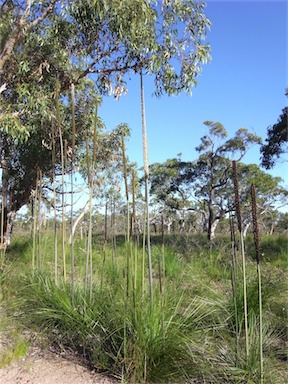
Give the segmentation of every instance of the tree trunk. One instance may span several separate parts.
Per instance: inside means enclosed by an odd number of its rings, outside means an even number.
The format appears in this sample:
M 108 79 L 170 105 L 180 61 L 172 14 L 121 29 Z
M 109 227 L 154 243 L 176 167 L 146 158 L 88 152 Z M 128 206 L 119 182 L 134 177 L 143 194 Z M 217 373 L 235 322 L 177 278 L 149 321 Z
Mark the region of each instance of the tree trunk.
M 169 234 L 171 233 L 171 229 L 173 222 L 174 221 L 170 221 L 166 223 L 168 235 Z
M 214 220 L 213 201 L 214 200 L 213 191 L 211 191 L 210 196 L 210 198 L 208 204 L 208 228 L 207 233 L 208 239 L 209 241 L 213 239 L 213 236 L 215 236 L 215 232 L 216 226 L 214 229 L 213 226 Z M 212 232 L 213 230 L 213 234 Z
M 211 224 L 209 235 L 209 240 L 213 240 L 215 238 L 215 234 L 217 226 L 220 220 L 219 218 L 218 218 L 214 220 Z
M 90 200 L 88 200 L 85 205 L 82 212 L 79 215 L 75 221 L 74 221 L 71 233 L 69 239 L 69 244 L 71 244 L 73 238 L 77 227 L 81 220 L 85 215 L 88 212 L 89 208 L 89 204 Z
M 248 230 L 251 225 L 251 222 L 249 222 L 245 224 L 243 232 L 243 237 L 245 238 L 247 235 Z
M 269 235 L 272 235 L 274 231 L 275 227 L 275 223 L 273 220 L 270 227 Z
M 6 230 L 4 238 L 4 243 L 7 248 L 10 245 L 12 237 L 13 228 L 16 215 L 16 212 L 14 211 L 10 211 L 7 215 L 7 221 Z
M 27 185 L 25 189 L 20 193 L 16 194 L 9 194 L 9 189 L 7 180 L 6 176 L 6 172 L 4 168 L 2 168 L 2 202 L 1 206 L 0 215 L 1 235 L 3 235 L 1 241 L 6 247 L 10 245 L 12 236 L 14 220 L 17 212 L 21 207 L 25 205 L 29 202 L 32 190 L 35 188 L 36 179 L 34 183 Z
M 58 0 L 51 0 L 50 4 L 48 4 L 41 14 L 31 22 L 27 21 L 30 14 L 31 0 L 26 0 L 26 6 L 21 17 L 15 24 L 14 28 L 6 42 L 3 48 L 2 53 L 0 50 L 0 74 L 3 72 L 4 66 L 6 62 L 10 57 L 13 51 L 14 47 L 19 41 L 21 37 L 42 21 L 53 11 L 54 7 Z

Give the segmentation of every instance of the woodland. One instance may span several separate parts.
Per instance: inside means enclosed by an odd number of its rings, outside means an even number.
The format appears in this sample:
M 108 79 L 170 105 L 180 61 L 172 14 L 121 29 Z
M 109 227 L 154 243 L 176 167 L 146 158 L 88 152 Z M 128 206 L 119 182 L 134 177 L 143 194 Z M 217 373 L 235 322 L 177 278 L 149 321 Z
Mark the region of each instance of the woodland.
M 285 364 L 287 357 L 287 300 L 285 294 L 285 280 L 287 276 L 287 230 L 288 216 L 283 209 L 287 204 L 287 192 L 282 179 L 267 173 L 287 150 L 287 106 L 283 109 L 277 122 L 267 129 L 266 141 L 241 127 L 231 138 L 221 122 L 204 121 L 205 134 L 196 148 L 198 158 L 184 161 L 180 153 L 162 163 L 148 164 L 144 87 L 145 76 L 154 78 L 156 96 L 190 93 L 202 68 L 210 59 L 210 46 L 204 42 L 211 25 L 205 14 L 205 3 L 195 0 L 90 0 L 50 0 L 32 1 L 0 0 L 0 137 L 1 197 L 0 216 L 1 244 L 0 267 L 1 331 L 10 337 L 12 347 L 0 355 L 0 368 L 27 352 L 33 335 L 59 350 L 66 349 L 81 355 L 90 367 L 128 383 L 285 383 L 288 379 Z M 140 77 L 141 112 L 144 167 L 131 162 L 125 151 L 132 130 L 123 122 L 109 132 L 98 112 L 104 95 L 119 99 L 127 90 L 128 76 Z M 259 165 L 242 162 L 246 153 L 254 145 L 259 146 Z M 85 189 L 87 198 L 84 207 L 76 209 L 79 193 Z

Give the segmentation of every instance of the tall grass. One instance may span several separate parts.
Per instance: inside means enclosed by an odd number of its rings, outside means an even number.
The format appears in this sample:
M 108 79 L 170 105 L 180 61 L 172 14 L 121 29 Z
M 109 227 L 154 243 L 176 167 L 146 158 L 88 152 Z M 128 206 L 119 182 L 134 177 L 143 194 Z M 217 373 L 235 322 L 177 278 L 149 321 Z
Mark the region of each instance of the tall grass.
M 117 261 L 112 259 L 113 249 L 108 243 L 106 251 L 106 264 L 102 263 L 103 253 L 93 247 L 93 264 L 98 266 L 93 275 L 92 297 L 85 291 L 81 277 L 85 273 L 84 256 L 75 260 L 76 275 L 74 304 L 71 299 L 71 283 L 59 277 L 57 286 L 54 281 L 53 258 L 53 233 L 41 244 L 45 262 L 40 274 L 31 275 L 27 262 L 31 256 L 32 242 L 24 238 L 13 243 L 6 259 L 12 263 L 8 272 L 3 279 L 3 293 L 12 312 L 23 325 L 46 333 L 50 342 L 76 351 L 85 356 L 92 366 L 127 382 L 144 383 L 176 382 L 185 384 L 192 381 L 218 383 L 238 383 L 259 382 L 259 320 L 258 281 L 251 261 L 247 261 L 247 293 L 249 345 L 249 358 L 246 357 L 242 274 L 239 270 L 236 293 L 238 317 L 239 343 L 237 354 L 235 350 L 235 311 L 233 295 L 229 290 L 228 273 L 225 279 L 221 275 L 224 261 L 229 265 L 227 246 L 227 257 L 222 256 L 212 267 L 215 272 L 207 274 L 211 259 L 205 255 L 206 249 L 191 249 L 192 258 L 188 259 L 171 246 L 165 245 L 165 289 L 160 293 L 159 281 L 155 277 L 153 303 L 151 308 L 149 288 L 142 293 L 141 281 L 142 277 L 141 258 L 138 259 L 137 282 L 128 298 L 122 293 L 126 291 L 126 274 L 122 274 L 126 267 L 126 245 L 117 241 Z M 263 311 L 266 315 L 263 327 L 263 349 L 265 358 L 264 381 L 270 384 L 269 371 L 274 372 L 274 381 L 284 373 L 279 358 L 284 355 L 279 344 L 283 337 L 280 332 L 284 327 L 285 322 L 283 313 L 271 314 L 271 308 L 279 298 L 279 277 L 265 273 L 262 280 Z M 162 252 L 160 236 L 159 245 L 152 245 L 152 264 L 154 277 L 158 275 L 158 259 Z M 75 249 L 85 249 L 84 240 L 75 240 Z M 272 330 L 277 326 L 277 334 Z M 61 238 L 58 245 L 61 251 Z
M 123 297 L 121 290 L 123 279 L 121 275 L 114 276 L 114 283 L 104 289 L 99 285 L 94 286 L 91 304 L 80 285 L 75 288 L 74 303 L 72 303 L 69 284 L 56 285 L 52 278 L 41 274 L 28 277 L 25 282 L 23 309 L 30 326 L 41 327 L 56 343 L 72 348 L 85 355 L 93 366 L 127 382 L 134 383 L 163 382 L 183 382 L 190 377 L 199 378 L 205 376 L 218 382 L 223 379 L 223 372 L 211 363 L 211 367 L 204 368 L 204 358 L 212 361 L 216 357 L 209 348 L 211 341 L 208 335 L 211 330 L 217 328 L 217 322 L 211 321 L 217 309 L 217 303 L 212 301 L 207 302 L 199 297 L 195 297 L 188 302 L 183 291 L 165 290 L 165 294 L 155 293 L 151 311 L 150 294 L 142 295 L 141 290 L 137 290 L 135 299 L 131 294 L 128 299 Z M 205 340 L 206 347 L 202 348 Z

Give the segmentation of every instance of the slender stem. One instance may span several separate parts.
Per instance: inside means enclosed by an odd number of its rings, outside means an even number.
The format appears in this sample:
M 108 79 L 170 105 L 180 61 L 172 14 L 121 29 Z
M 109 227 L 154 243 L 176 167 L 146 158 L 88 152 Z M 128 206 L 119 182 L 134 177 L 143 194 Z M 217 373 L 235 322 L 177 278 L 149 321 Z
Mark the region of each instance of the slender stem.
M 53 180 L 53 185 L 54 205 L 54 280 L 56 285 L 57 285 L 58 279 L 58 262 L 57 231 L 57 215 L 56 202 L 57 204 L 56 198 L 57 200 L 56 191 L 56 186 L 55 165 L 55 135 L 55 130 L 54 123 L 52 120 L 52 154 Z
M 146 208 L 146 212 L 147 232 L 147 244 L 148 264 L 149 283 L 149 287 L 151 303 L 153 302 L 153 285 L 152 266 L 151 247 L 150 233 L 150 229 L 149 208 L 149 201 L 148 182 L 148 178 L 146 178 L 145 181 L 145 192 Z
M 260 256 L 260 249 L 259 232 L 258 221 L 257 210 L 257 206 L 256 189 L 253 183 L 251 186 L 251 197 L 253 229 L 254 241 L 255 250 L 257 266 L 258 282 L 259 304 L 259 344 L 260 366 L 260 383 L 263 383 L 263 336 L 262 303 L 262 290 L 261 279 Z
M 152 265 L 151 247 L 150 240 L 149 205 L 149 193 L 148 182 L 149 176 L 148 153 L 148 145 L 146 128 L 145 105 L 144 92 L 143 79 L 143 75 L 141 70 L 140 77 L 141 101 L 142 128 L 143 157 L 144 163 L 145 187 L 145 192 L 146 214 L 147 240 L 148 265 L 149 287 L 151 304 L 153 301 L 153 286 Z
M 75 154 L 75 139 L 76 135 L 75 128 L 75 92 L 74 83 L 71 86 L 71 101 L 72 123 L 72 142 L 71 165 L 71 210 L 70 214 L 71 220 L 71 291 L 72 305 L 74 305 L 75 283 L 75 263 L 74 242 L 74 236 L 73 229 L 74 219 L 73 215 L 74 205 L 74 176 Z
M 142 294 L 144 293 L 145 287 L 145 263 L 146 249 L 145 251 L 146 245 L 146 207 L 145 207 L 143 223 L 144 223 L 143 227 L 143 231 L 142 248 L 142 273 L 141 280 Z
M 241 253 L 242 257 L 242 261 L 243 281 L 243 292 L 244 312 L 244 321 L 245 331 L 246 351 L 246 355 L 248 358 L 249 354 L 249 343 L 248 322 L 248 317 L 247 296 L 247 289 L 246 268 L 245 252 L 244 243 L 244 239 L 243 232 L 241 232 L 240 235 Z
M 240 204 L 239 191 L 239 185 L 238 178 L 237 163 L 236 161 L 232 161 L 234 183 L 235 205 L 237 217 L 239 234 L 240 234 L 240 243 L 242 260 L 243 282 L 243 293 L 244 315 L 245 336 L 246 346 L 246 359 L 249 355 L 249 345 L 248 324 L 248 320 L 247 297 L 247 290 L 246 267 L 245 253 L 244 242 L 244 236 L 242 226 L 241 208 Z
M 39 180 L 38 207 L 38 234 L 37 238 L 38 242 L 38 272 L 42 271 L 41 270 L 42 258 L 41 241 L 41 220 L 42 222 L 41 215 L 41 206 L 42 188 L 42 172 L 43 171 L 39 170 Z
M 32 268 L 33 274 L 35 271 L 35 267 L 36 261 L 35 263 L 36 255 L 36 238 L 37 220 L 37 206 L 38 188 L 38 170 L 37 172 L 36 183 L 34 199 L 33 200 L 33 240 L 32 259 Z
M 234 225 L 234 221 L 230 211 L 229 214 L 229 222 L 230 226 L 231 242 L 232 267 L 231 274 L 231 281 L 233 297 L 234 305 L 235 324 L 236 344 L 236 366 L 237 364 L 239 352 L 239 330 L 238 317 L 237 296 L 237 265 L 236 242 Z
M 133 168 L 132 173 L 132 182 L 131 180 L 132 186 L 132 209 L 131 228 L 131 236 L 133 236 L 134 252 L 134 287 L 136 291 L 137 285 L 137 277 L 138 257 L 138 249 L 136 245 L 135 247 L 135 240 L 134 236 L 135 232 L 136 214 L 135 197 L 135 171 Z
M 64 180 L 65 172 L 64 146 L 63 141 L 61 122 L 60 107 L 59 100 L 59 95 L 60 85 L 58 80 L 56 86 L 56 114 L 57 124 L 59 135 L 60 148 L 61 166 L 61 174 L 62 196 L 62 221 L 61 225 L 62 237 L 62 248 L 63 270 L 63 276 L 65 282 L 66 280 L 66 229 L 65 206 L 65 178 Z
M 93 182 L 91 187 L 90 194 L 90 200 L 89 205 L 90 203 L 89 216 L 89 239 L 88 243 L 89 265 L 89 270 L 90 268 L 89 275 L 90 276 L 89 283 L 89 295 L 90 303 L 92 302 L 93 282 L 93 256 L 92 239 L 93 219 L 92 215 L 93 213 Z
M 258 282 L 259 302 L 259 341 L 260 363 L 260 383 L 262 384 L 263 382 L 263 372 L 264 374 L 263 367 L 263 326 L 262 307 L 262 295 L 261 272 L 260 263 L 257 263 Z
M 164 225 L 164 218 L 162 213 L 161 220 L 161 228 L 162 244 L 161 248 L 162 252 L 162 266 L 163 280 L 163 284 L 164 285 L 165 278 L 165 242 Z
M 129 193 L 128 187 L 127 168 L 127 164 L 125 150 L 124 132 L 122 130 L 121 135 L 121 144 L 122 154 L 123 170 L 123 174 L 125 186 L 126 206 L 127 211 L 127 215 L 126 236 L 127 236 L 126 241 L 126 286 L 127 298 L 129 295 L 129 290 L 130 280 L 129 282 L 130 274 L 130 261 L 131 255 L 130 240 L 130 214 Z

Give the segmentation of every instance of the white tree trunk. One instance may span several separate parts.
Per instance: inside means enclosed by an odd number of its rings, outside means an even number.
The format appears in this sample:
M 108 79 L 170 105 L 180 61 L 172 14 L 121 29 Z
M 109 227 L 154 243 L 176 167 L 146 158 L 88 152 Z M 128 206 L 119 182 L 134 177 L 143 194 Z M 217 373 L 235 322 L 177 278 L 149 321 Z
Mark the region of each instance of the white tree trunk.
M 211 230 L 210 237 L 211 240 L 215 238 L 215 232 L 218 224 L 220 220 L 219 219 L 215 219 L 212 224 L 211 226 Z
M 244 239 L 247 235 L 248 229 L 250 228 L 251 224 L 251 222 L 247 223 L 246 223 L 244 227 L 243 234 Z
M 74 222 L 73 225 L 71 233 L 69 239 L 69 244 L 71 244 L 73 238 L 77 227 L 79 223 L 86 213 L 88 212 L 89 208 L 89 204 L 90 200 L 88 200 L 85 205 L 82 212 L 80 214 Z
M 16 212 L 14 211 L 10 211 L 7 215 L 7 225 L 6 232 L 4 236 L 4 244 L 5 248 L 9 246 L 11 242 L 12 237 L 12 233 L 14 222 L 16 216 Z

